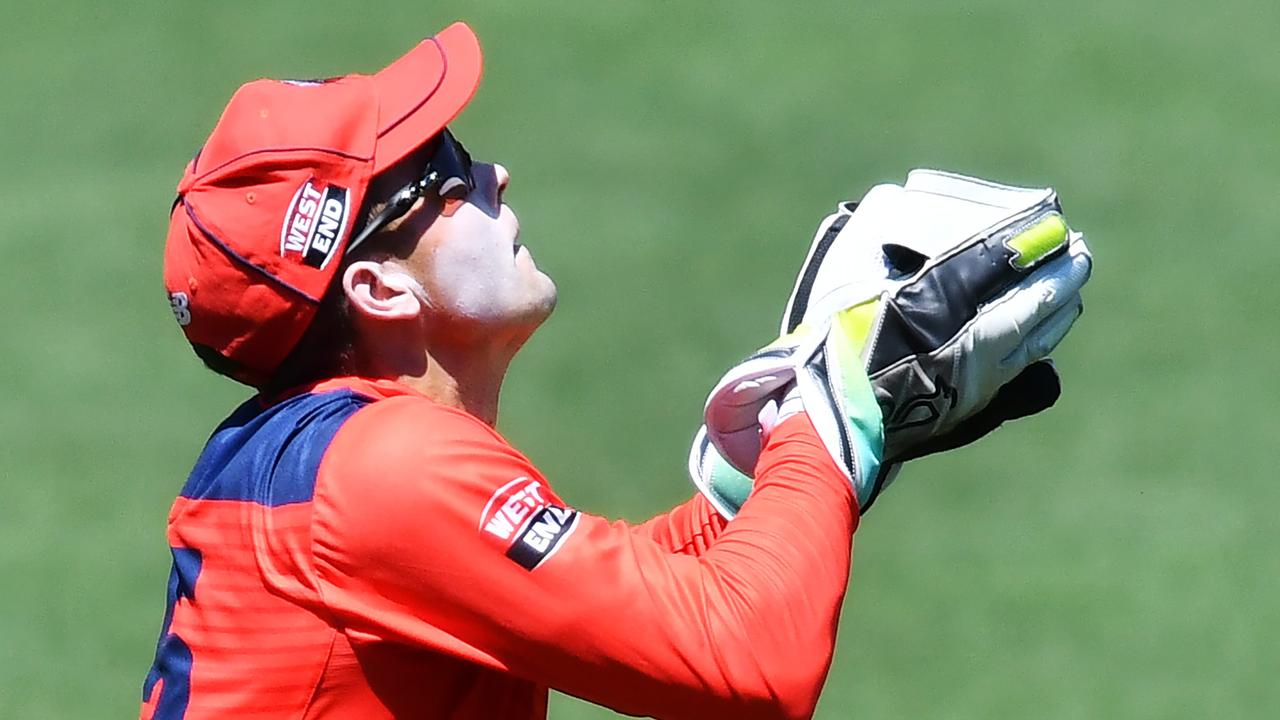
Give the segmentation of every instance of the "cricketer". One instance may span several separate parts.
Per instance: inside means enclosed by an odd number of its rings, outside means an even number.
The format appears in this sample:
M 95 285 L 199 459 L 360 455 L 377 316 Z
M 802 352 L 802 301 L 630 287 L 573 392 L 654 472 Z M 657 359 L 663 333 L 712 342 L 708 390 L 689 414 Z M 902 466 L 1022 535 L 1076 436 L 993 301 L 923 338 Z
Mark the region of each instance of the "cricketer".
M 954 241 L 934 248 L 908 237 L 874 257 L 815 274 L 805 287 L 846 288 L 807 299 L 779 340 L 728 373 L 712 391 L 693 475 L 703 492 L 643 524 L 613 522 L 574 509 L 531 462 L 497 432 L 499 397 L 508 364 L 556 306 L 556 286 L 519 239 L 519 222 L 503 197 L 512 177 L 502 165 L 475 161 L 446 127 L 467 106 L 481 79 L 482 54 L 472 29 L 458 22 L 377 72 L 322 80 L 258 80 L 239 87 L 179 181 L 164 248 L 163 281 L 175 318 L 196 354 L 214 371 L 252 387 L 256 393 L 215 428 L 169 512 L 167 536 L 174 561 L 155 659 L 142 687 L 141 717 L 165 720 L 216 718 L 543 718 L 551 688 L 627 714 L 671 718 L 802 718 L 812 716 L 831 660 L 859 516 L 902 460 L 971 441 L 999 422 L 967 426 L 1050 351 L 1076 318 L 1089 255 L 1050 202 L 940 174 L 914 176 L 901 191 L 903 203 L 943 197 L 1010 216 L 1006 232 L 973 235 L 962 212 L 936 212 Z M 863 211 L 847 208 L 832 239 L 862 242 Z M 967 200 L 988 191 L 1008 203 Z

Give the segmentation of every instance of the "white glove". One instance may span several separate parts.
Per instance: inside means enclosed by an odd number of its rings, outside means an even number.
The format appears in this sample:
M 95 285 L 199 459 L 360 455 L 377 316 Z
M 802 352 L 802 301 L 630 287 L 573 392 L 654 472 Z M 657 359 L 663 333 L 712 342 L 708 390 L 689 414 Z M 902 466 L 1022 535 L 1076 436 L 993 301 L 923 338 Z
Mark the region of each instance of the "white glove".
M 970 442 L 1008 418 L 1036 412 L 1057 399 L 1057 378 L 1050 365 L 1022 376 L 1032 362 L 1048 356 L 1080 313 L 1079 289 L 1088 279 L 1092 260 L 1081 236 L 1066 229 L 1054 191 L 1011 188 L 950 174 L 916 170 L 904 186 L 884 185 L 873 188 L 859 205 L 844 203 L 819 229 L 782 319 L 783 338 L 729 372 L 708 398 L 705 433 L 700 430 L 690 456 L 690 474 L 723 513 L 746 498 L 739 492 L 753 469 L 762 443 L 757 414 L 792 378 L 802 378 L 815 363 L 847 382 L 854 364 L 869 374 L 884 420 L 886 468 L 896 467 L 893 461 Z M 887 472 L 870 476 L 851 465 L 846 440 L 855 423 L 837 421 L 849 417 L 849 404 L 837 384 L 833 385 L 836 409 L 814 421 L 836 461 L 847 469 L 864 510 L 892 476 Z M 1052 397 L 1044 405 L 982 416 L 981 429 L 962 428 L 935 450 L 927 449 L 996 399 L 1000 389 L 1015 379 L 1044 378 L 1052 383 Z M 718 447 L 725 462 L 711 456 Z M 812 418 L 814 404 L 805 398 Z

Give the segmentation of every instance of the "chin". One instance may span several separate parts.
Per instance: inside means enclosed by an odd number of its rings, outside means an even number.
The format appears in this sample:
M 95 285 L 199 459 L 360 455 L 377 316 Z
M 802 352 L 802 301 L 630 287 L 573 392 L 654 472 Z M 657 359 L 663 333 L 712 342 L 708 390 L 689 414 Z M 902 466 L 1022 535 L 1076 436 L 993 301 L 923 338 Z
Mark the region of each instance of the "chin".
M 539 273 L 538 301 L 534 304 L 540 309 L 543 321 L 550 315 L 556 306 L 558 299 L 558 290 L 553 280 L 544 273 Z
M 540 274 L 542 281 L 537 288 L 537 292 L 532 293 L 519 316 L 513 324 L 520 329 L 516 333 L 519 337 L 518 343 L 523 344 L 548 318 L 556 306 L 558 297 L 556 287 L 549 277 Z
M 484 328 L 486 332 L 495 333 L 499 336 L 512 335 L 520 337 L 521 342 L 534 332 L 552 313 L 557 303 L 557 288 L 552 280 L 539 272 L 538 278 L 526 289 L 517 296 L 509 297 L 498 302 L 486 312 L 469 316 L 469 322 Z

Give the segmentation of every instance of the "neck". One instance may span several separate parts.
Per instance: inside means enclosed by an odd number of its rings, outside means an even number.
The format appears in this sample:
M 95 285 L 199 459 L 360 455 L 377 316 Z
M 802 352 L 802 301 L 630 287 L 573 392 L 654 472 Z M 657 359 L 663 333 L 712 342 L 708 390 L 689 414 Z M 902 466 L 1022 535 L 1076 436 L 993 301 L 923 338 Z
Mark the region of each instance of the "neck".
M 419 371 L 398 375 L 398 381 L 447 406 L 464 410 L 492 427 L 496 426 L 500 392 L 511 356 L 492 352 L 461 352 L 437 351 L 428 353 L 423 367 Z
M 515 349 L 505 343 L 483 342 L 459 342 L 455 337 L 449 342 L 425 343 L 419 338 L 409 339 L 399 335 L 375 346 L 366 345 L 361 355 L 365 360 L 356 364 L 360 374 L 373 377 L 392 378 L 442 404 L 463 410 L 492 426 L 496 425 L 501 387 Z

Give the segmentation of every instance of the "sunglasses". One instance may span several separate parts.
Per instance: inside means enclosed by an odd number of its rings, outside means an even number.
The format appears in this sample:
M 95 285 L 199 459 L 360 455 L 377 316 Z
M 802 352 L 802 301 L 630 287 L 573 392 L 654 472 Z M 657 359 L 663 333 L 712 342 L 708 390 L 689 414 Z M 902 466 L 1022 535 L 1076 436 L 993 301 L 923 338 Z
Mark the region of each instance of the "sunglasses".
M 349 242 L 346 252 L 350 252 L 362 243 L 397 219 L 405 215 L 419 199 L 433 194 L 443 199 L 458 200 L 464 199 L 475 186 L 472 171 L 472 159 L 467 151 L 448 129 L 443 129 L 421 177 L 393 194 L 386 204 Z

